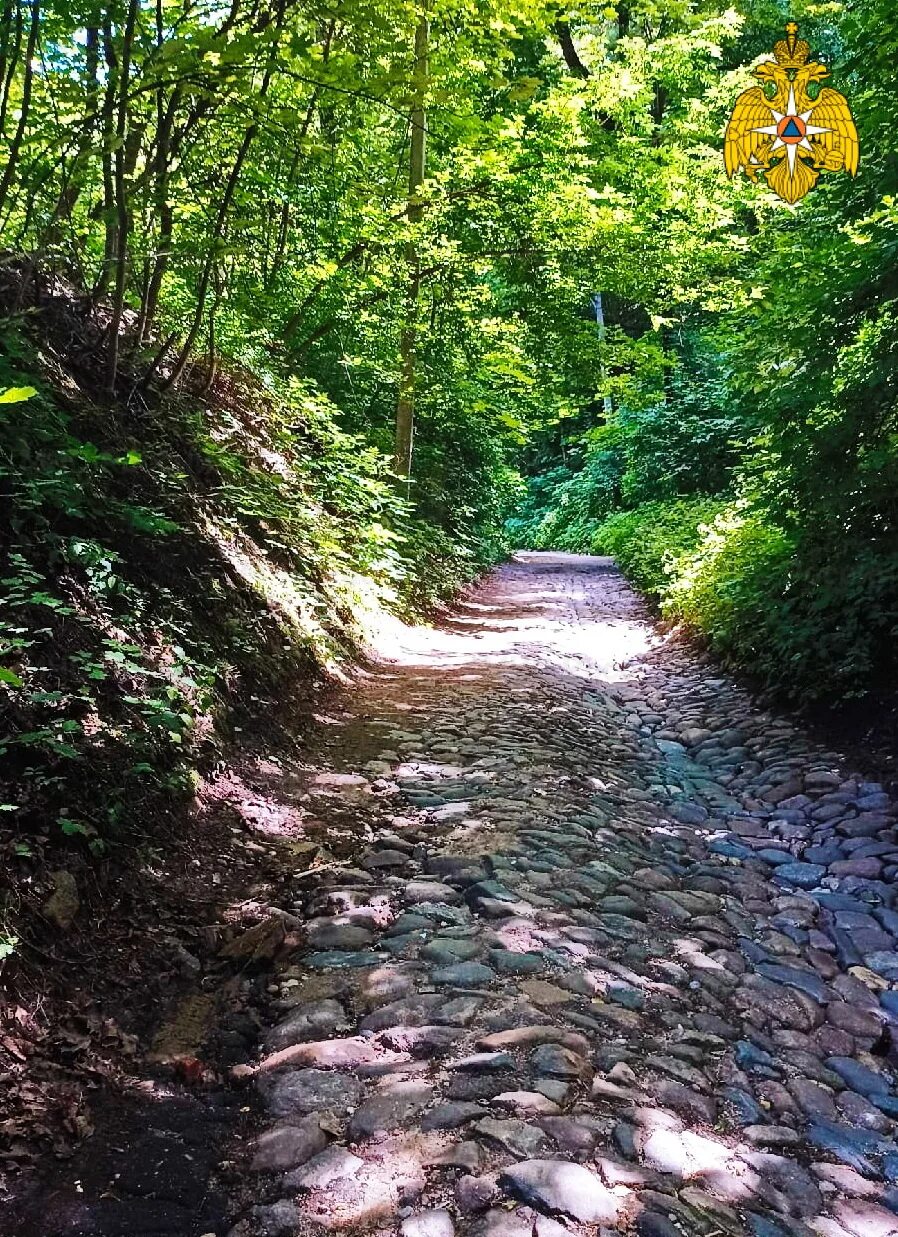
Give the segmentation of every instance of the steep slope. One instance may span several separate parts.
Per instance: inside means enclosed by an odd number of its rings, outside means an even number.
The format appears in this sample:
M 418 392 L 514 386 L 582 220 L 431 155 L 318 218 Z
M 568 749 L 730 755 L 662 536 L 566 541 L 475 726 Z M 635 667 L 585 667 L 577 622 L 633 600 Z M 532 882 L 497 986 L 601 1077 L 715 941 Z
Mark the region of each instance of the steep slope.
M 244 898 L 266 858 L 243 849 L 245 826 L 206 794 L 208 774 L 223 775 L 247 750 L 292 751 L 302 740 L 302 723 L 329 682 L 346 675 L 372 627 L 451 591 L 473 566 L 450 552 L 441 530 L 412 519 L 377 451 L 338 428 L 337 409 L 307 383 L 268 381 L 225 367 L 212 376 L 197 364 L 176 395 L 161 397 L 131 377 L 122 356 L 125 397 L 110 402 L 99 393 L 97 322 L 70 289 L 55 280 L 36 296 L 9 272 L 0 293 L 5 319 L 0 377 L 0 479 L 2 483 L 2 580 L 0 586 L 3 788 L 0 839 L 4 876 L 0 909 L 1 1071 L 5 1100 L 0 1149 L 14 1167 L 34 1149 L 20 1141 L 42 1125 L 47 1141 L 61 1147 L 85 1132 L 82 1098 L 84 1070 L 115 1071 L 136 1035 L 148 1035 L 169 996 L 192 971 L 199 927 L 231 896 Z

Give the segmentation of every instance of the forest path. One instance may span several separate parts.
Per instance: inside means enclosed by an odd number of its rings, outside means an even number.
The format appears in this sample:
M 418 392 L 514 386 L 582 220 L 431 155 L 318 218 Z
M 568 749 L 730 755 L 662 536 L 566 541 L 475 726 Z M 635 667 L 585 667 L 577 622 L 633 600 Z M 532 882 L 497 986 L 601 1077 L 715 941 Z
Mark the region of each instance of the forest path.
M 307 847 L 286 875 L 279 909 L 293 930 L 271 971 L 255 983 L 263 1045 L 238 1073 L 260 1120 L 249 1146 L 232 1149 L 216 1180 L 229 1220 L 182 1198 L 177 1212 L 158 1203 L 151 1163 L 143 1167 L 155 1210 L 108 1200 L 68 1233 L 254 1237 L 341 1232 L 427 1237 L 486 1237 L 798 1235 L 884 1237 L 898 1232 L 898 1147 L 893 1140 L 898 1101 L 889 1060 L 898 963 L 896 806 L 881 786 L 862 781 L 793 724 L 758 708 L 747 693 L 682 644 L 659 636 L 642 604 L 608 559 L 523 553 L 488 577 L 440 627 L 394 630 L 389 654 L 320 723 L 320 747 L 292 771 L 275 760 L 257 768 L 256 823 L 265 793 L 303 816 L 303 835 L 321 845 L 311 869 Z M 171 1137 L 157 1173 L 178 1172 L 177 1199 L 189 1174 Z M 192 1158 L 209 1142 L 193 1125 Z M 270 811 L 272 835 L 284 817 Z
M 855 778 L 793 725 L 757 708 L 745 692 L 687 650 L 658 636 L 640 602 L 607 559 L 523 553 L 488 579 L 440 630 L 414 629 L 356 699 L 354 725 L 367 733 L 374 763 L 345 763 L 335 742 L 335 767 L 350 780 L 326 779 L 318 792 L 369 801 L 371 844 L 352 866 L 333 872 L 306 903 L 308 948 L 281 977 L 281 1020 L 270 1032 L 256 1080 L 273 1124 L 255 1150 L 267 1199 L 251 1205 L 233 1234 L 401 1229 L 403 1236 L 561 1237 L 565 1230 L 606 1233 L 870 1236 L 898 1233 L 894 1125 L 898 1102 L 886 1056 L 898 974 L 895 806 L 881 787 Z

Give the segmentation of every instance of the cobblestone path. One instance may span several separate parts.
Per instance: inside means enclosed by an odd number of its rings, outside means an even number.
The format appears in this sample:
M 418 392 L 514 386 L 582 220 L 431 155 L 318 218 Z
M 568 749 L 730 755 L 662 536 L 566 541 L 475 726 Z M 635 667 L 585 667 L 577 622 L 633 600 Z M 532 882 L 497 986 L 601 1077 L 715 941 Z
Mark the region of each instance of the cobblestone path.
M 259 1052 L 241 1071 L 261 1096 L 268 1126 L 253 1146 L 231 1237 L 335 1232 L 486 1237 L 799 1235 L 882 1237 L 898 1233 L 898 1110 L 890 1033 L 898 1011 L 897 804 L 790 723 L 763 710 L 718 670 L 658 636 L 637 598 L 607 560 L 523 554 L 493 575 L 441 630 L 409 632 L 394 662 L 371 675 L 352 707 L 370 750 L 335 741 L 333 769 L 314 778 L 298 798 L 319 820 L 365 819 L 368 844 L 342 865 L 298 874 L 288 912 L 303 916 L 303 943 L 271 977 L 272 1021 Z

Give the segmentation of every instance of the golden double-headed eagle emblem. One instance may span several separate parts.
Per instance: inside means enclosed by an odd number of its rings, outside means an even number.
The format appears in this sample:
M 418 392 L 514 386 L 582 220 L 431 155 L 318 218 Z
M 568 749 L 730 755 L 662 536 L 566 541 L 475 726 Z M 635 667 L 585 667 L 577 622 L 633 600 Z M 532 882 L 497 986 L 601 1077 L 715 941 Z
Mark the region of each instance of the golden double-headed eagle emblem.
M 753 182 L 761 173 L 771 189 L 788 204 L 797 202 L 815 186 L 822 171 L 845 171 L 855 176 L 859 160 L 858 133 L 846 98 L 836 90 L 819 84 L 830 74 L 823 64 L 810 60 L 810 45 L 798 37 L 798 25 L 791 21 L 785 26 L 786 38 L 774 44 L 773 59 L 760 63 L 753 72 L 762 84 L 744 91 L 737 99 L 726 130 L 724 154 L 726 170 L 731 178 L 741 166 Z

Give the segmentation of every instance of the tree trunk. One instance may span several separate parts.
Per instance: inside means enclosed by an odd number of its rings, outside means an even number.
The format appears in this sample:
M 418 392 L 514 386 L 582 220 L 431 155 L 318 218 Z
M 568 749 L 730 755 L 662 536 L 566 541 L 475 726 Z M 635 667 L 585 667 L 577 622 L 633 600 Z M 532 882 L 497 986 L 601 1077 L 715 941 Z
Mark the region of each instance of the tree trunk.
M 113 185 L 115 208 L 115 281 L 112 311 L 108 331 L 108 353 L 106 383 L 108 394 L 114 394 L 118 366 L 119 338 L 123 312 L 127 272 L 130 213 L 126 182 L 126 146 L 131 56 L 139 0 L 129 0 L 123 36 L 119 78 L 119 93 L 116 114 Z
M 606 324 L 601 291 L 593 294 L 592 300 L 599 337 L 604 342 L 606 335 Z M 603 396 L 603 410 L 606 423 L 611 419 L 613 409 L 611 397 L 606 392 Z M 600 366 L 600 379 L 604 381 L 606 376 L 604 362 Z
M 408 275 L 405 318 L 400 337 L 400 381 L 395 423 L 395 449 L 394 470 L 401 477 L 410 478 L 414 434 L 418 299 L 420 286 L 419 257 L 415 243 L 411 240 L 407 249 Z M 427 120 L 425 101 L 428 74 L 429 20 L 426 12 L 421 12 L 415 34 L 414 103 L 410 118 L 410 140 L 408 206 L 408 220 L 412 226 L 422 218 L 423 208 L 417 197 L 424 180 L 426 169 L 426 131 Z
M 102 213 L 105 231 L 104 252 L 102 264 L 92 294 L 92 302 L 95 308 L 108 288 L 114 264 L 117 245 L 115 231 L 115 191 L 113 167 L 114 126 L 116 109 L 116 92 L 118 80 L 118 60 L 114 45 L 114 29 L 108 20 L 104 24 L 103 37 L 104 53 L 107 69 L 106 85 L 101 113 L 100 134 L 103 200 Z
M 88 165 L 92 149 L 96 143 L 95 127 L 99 111 L 99 30 L 97 26 L 90 26 L 86 29 L 85 44 L 85 59 L 87 78 L 86 112 L 81 135 L 74 155 L 67 169 L 63 168 L 59 194 L 46 230 L 47 245 L 52 246 L 61 240 L 62 230 L 59 222 L 70 220 L 82 190 L 81 173 Z
M 590 71 L 580 58 L 579 54 L 573 40 L 569 22 L 560 18 L 555 24 L 555 31 L 559 41 L 564 59 L 571 73 L 575 76 L 584 80 L 590 77 Z
M 253 121 L 246 130 L 224 189 L 201 275 L 197 293 L 197 301 L 188 333 L 170 374 L 162 384 L 163 389 L 167 389 L 177 383 L 183 373 L 200 332 L 204 315 L 207 296 L 218 255 L 219 246 L 233 199 L 247 155 L 260 126 L 257 121 Z M 277 64 L 278 42 L 275 38 L 270 52 L 258 97 L 261 101 L 266 97 Z M 281 0 L 277 10 L 276 29 L 279 34 L 283 26 L 285 11 L 285 0 Z
M 4 51 L 3 92 L 0 104 L 0 138 L 5 137 L 7 117 L 15 73 L 19 60 L 24 27 L 22 9 L 18 1 L 15 5 L 15 27 L 11 49 L 8 45 L 8 35 L 4 41 Z
M 173 235 L 173 211 L 169 197 L 169 188 L 171 165 L 171 143 L 175 119 L 182 95 L 182 86 L 177 84 L 166 104 L 164 88 L 160 87 L 156 99 L 157 121 L 154 189 L 153 200 L 158 221 L 156 250 L 144 286 L 139 315 L 137 334 L 138 347 L 151 335 L 164 276 L 169 260 Z M 157 48 L 161 50 L 165 39 L 164 14 L 161 0 L 156 1 L 156 28 Z
M 33 81 L 33 63 L 40 21 L 40 0 L 33 0 L 31 20 L 25 58 L 22 98 L 18 123 L 6 157 L 6 164 L 0 185 L 0 210 L 3 209 L 15 174 L 29 116 Z
M 0 18 L 0 80 L 3 84 L 3 97 L 0 103 L 0 139 L 5 133 L 5 117 L 8 104 L 9 88 L 7 84 L 10 65 L 15 65 L 18 53 L 18 45 L 14 50 L 11 45 L 15 17 L 15 26 L 17 42 L 21 40 L 22 25 L 20 13 L 11 0 L 5 0 Z

